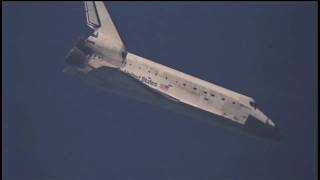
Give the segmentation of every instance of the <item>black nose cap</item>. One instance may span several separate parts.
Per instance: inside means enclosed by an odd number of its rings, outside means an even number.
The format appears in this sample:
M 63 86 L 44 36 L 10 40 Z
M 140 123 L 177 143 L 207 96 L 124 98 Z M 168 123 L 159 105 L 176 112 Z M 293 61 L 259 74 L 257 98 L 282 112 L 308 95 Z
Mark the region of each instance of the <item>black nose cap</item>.
M 253 116 L 249 116 L 247 120 L 244 129 L 245 127 L 245 130 L 258 137 L 275 141 L 280 142 L 281 142 L 284 140 L 282 135 L 281 135 L 278 127 L 276 126 L 271 126 L 270 124 L 266 123 L 264 123 L 260 121 L 254 117 Z

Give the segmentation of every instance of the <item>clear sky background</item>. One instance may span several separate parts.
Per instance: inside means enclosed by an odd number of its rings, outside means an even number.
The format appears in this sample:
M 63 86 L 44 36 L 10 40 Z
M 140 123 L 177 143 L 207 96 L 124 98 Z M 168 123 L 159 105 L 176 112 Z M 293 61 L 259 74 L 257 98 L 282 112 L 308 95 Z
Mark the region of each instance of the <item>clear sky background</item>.
M 108 2 L 108 9 L 124 40 L 129 51 L 190 74 L 255 98 L 259 106 L 279 127 L 286 139 L 284 143 L 274 143 L 244 136 L 156 107 L 104 92 L 100 89 L 89 86 L 77 78 L 62 73 L 64 57 L 71 48 L 76 39 L 87 30 L 83 2 L 4 2 L 2 6 L 3 84 L 2 88 L 3 122 L 3 179 L 188 179 L 315 179 L 317 174 L 317 57 L 317 4 L 313 2 L 141 2 Z

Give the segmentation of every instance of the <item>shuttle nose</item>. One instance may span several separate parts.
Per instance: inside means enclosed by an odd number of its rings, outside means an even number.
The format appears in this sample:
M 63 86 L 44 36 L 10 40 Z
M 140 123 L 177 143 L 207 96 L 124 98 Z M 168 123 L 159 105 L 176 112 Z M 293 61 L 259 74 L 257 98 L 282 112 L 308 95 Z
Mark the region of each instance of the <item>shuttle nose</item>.
M 274 122 L 270 119 L 269 118 L 266 120 L 267 124 L 268 124 L 274 127 L 275 127 L 275 126 Z
M 281 137 L 280 133 L 278 129 L 273 122 L 269 119 L 268 118 L 266 123 L 264 123 L 256 119 L 256 118 L 252 116 L 248 116 L 250 117 L 248 118 L 244 128 L 246 129 L 246 131 L 250 132 L 255 135 L 261 137 L 268 139 L 271 139 L 276 141 L 280 141 Z

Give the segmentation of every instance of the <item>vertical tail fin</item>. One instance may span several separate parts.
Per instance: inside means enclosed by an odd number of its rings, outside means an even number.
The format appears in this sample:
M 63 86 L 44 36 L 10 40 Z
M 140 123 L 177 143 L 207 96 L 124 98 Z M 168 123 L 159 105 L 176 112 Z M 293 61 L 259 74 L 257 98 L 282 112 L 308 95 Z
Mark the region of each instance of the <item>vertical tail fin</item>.
M 85 8 L 87 24 L 90 28 L 95 29 L 101 27 L 101 25 L 96 8 L 95 3 L 91 1 L 85 1 Z
M 124 47 L 124 43 L 123 43 L 117 30 L 108 12 L 104 3 L 105 2 L 99 1 L 85 1 L 85 8 L 87 23 L 88 26 L 93 29 L 98 31 L 100 33 L 104 34 L 107 38 L 114 46 L 119 47 Z

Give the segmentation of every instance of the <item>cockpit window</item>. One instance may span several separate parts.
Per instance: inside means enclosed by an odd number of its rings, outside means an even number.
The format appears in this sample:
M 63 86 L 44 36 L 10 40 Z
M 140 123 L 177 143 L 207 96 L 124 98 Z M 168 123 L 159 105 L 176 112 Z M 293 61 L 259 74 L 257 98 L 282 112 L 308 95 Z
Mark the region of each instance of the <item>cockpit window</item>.
M 248 102 L 250 103 L 250 105 L 256 109 L 257 107 L 256 108 L 256 103 L 252 101 Z

